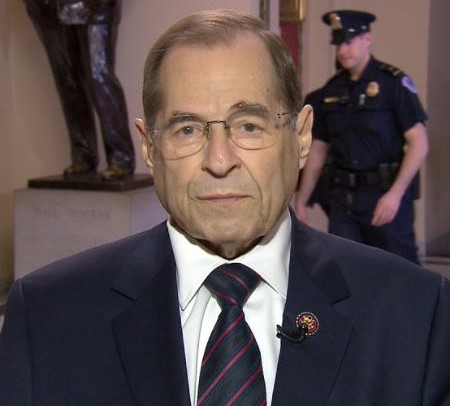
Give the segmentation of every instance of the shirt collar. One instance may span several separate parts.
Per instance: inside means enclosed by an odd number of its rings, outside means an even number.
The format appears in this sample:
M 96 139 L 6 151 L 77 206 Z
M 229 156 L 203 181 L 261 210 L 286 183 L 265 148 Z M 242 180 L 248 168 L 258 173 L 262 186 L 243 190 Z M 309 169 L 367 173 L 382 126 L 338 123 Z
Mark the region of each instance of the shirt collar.
M 230 261 L 206 251 L 171 225 L 169 218 L 167 225 L 177 267 L 178 294 L 180 305 L 183 311 L 189 303 L 193 299 L 209 273 L 217 267 L 228 262 L 239 262 L 255 270 L 267 284 L 271 286 L 279 295 L 286 299 L 288 279 L 288 274 L 290 255 L 290 246 L 291 224 L 289 212 L 286 210 L 270 234 L 264 237 L 262 241 L 250 251 Z

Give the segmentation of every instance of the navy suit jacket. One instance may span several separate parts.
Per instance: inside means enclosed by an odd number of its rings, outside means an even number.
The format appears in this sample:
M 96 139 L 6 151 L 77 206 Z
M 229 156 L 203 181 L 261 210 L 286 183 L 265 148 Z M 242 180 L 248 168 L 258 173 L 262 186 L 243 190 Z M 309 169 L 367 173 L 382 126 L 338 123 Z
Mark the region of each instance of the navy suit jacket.
M 8 299 L 4 328 L 0 340 L 0 406 L 178 406 L 190 404 L 176 284 L 176 267 L 166 226 L 162 224 L 151 230 L 52 264 L 15 282 Z M 305 311 L 314 313 L 320 322 L 319 330 L 300 344 L 282 340 L 272 405 L 331 406 L 413 406 L 450 405 L 450 288 L 447 280 L 388 253 L 319 232 L 293 220 L 289 283 L 283 322 L 285 328 L 294 329 L 296 315 Z

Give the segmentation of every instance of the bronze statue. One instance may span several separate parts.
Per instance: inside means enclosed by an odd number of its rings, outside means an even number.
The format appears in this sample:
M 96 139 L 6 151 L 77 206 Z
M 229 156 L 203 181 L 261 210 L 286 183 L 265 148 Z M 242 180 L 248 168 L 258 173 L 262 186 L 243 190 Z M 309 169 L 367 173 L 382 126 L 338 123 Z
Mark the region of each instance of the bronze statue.
M 97 140 L 95 126 L 94 109 L 99 119 L 108 167 L 100 173 L 103 179 L 121 179 L 133 173 L 135 166 L 134 150 L 128 125 L 128 118 L 125 99 L 121 86 L 114 72 L 114 54 L 120 14 L 121 0 L 24 0 L 28 12 L 46 49 L 61 101 L 71 141 L 71 165 L 64 170 L 65 177 L 95 172 L 98 164 Z

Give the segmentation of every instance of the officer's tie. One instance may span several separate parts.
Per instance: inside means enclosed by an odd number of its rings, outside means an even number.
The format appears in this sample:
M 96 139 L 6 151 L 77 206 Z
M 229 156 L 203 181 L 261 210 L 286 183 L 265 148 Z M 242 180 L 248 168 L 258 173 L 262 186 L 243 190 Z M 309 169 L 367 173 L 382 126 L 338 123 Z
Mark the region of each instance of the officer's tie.
M 257 406 L 266 405 L 266 393 L 259 348 L 252 332 L 245 319 L 242 307 L 261 279 L 253 270 L 241 264 L 233 263 L 223 265 L 215 269 L 206 279 L 204 284 L 217 299 L 222 310 L 215 325 L 207 344 L 201 367 L 197 405 L 202 406 L 213 406 L 236 405 Z

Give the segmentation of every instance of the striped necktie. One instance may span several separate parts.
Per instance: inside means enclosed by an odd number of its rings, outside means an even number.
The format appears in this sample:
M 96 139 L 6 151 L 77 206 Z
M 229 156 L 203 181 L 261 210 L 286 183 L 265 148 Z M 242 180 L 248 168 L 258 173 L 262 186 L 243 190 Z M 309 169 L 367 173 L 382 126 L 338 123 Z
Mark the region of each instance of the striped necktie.
M 224 264 L 216 269 L 206 278 L 204 284 L 218 301 L 222 310 L 212 331 L 205 350 L 200 373 L 197 406 L 214 406 L 235 405 L 258 406 L 266 405 L 266 393 L 260 352 L 254 336 L 246 321 L 242 308 L 248 298 L 260 281 L 260 277 L 251 269 L 239 263 Z

